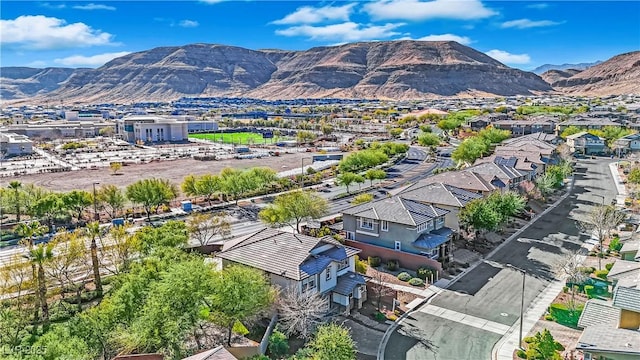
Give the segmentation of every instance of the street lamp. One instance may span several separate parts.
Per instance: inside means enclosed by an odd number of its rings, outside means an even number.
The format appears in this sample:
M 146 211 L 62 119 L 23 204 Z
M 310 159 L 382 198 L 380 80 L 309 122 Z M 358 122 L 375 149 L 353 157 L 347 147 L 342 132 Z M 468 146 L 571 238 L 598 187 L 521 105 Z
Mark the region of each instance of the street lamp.
M 97 210 L 97 204 L 96 189 L 96 185 L 101 184 L 98 182 L 93 182 L 93 199 L 94 215 L 94 219 L 97 221 L 101 220 L 100 219 L 99 214 Z
M 524 306 L 525 284 L 526 274 L 526 270 L 520 268 L 510 264 L 506 264 L 506 267 L 513 269 L 513 270 L 521 272 L 523 276 L 522 279 L 522 288 L 521 299 L 520 316 L 519 333 L 519 337 L 518 348 L 522 350 L 523 330 Z
M 304 160 L 312 160 L 311 164 L 312 162 L 313 164 L 313 158 L 301 158 L 301 174 L 300 185 L 300 189 L 303 189 L 304 187 Z

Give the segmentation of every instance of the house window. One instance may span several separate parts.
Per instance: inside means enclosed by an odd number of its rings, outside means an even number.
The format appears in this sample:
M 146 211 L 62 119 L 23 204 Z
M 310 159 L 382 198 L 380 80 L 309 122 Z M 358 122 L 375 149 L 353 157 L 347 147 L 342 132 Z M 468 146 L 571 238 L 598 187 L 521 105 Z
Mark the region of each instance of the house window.
M 348 231 L 346 233 L 346 239 L 349 240 L 355 240 L 355 236 L 354 232 Z
M 361 228 L 369 230 L 373 230 L 373 228 L 374 224 L 372 219 L 362 218 L 360 218 L 360 226 Z
M 338 271 L 344 270 L 345 269 L 349 267 L 349 260 L 348 258 L 338 262 Z
M 439 253 L 439 249 L 438 248 L 434 248 L 427 251 L 420 252 L 420 255 L 425 256 L 430 258 L 434 258 L 438 257 Z
M 381 226 L 381 230 L 384 231 L 388 231 L 388 222 L 386 221 L 382 221 L 380 222 Z
M 303 280 L 302 281 L 302 290 L 303 294 L 305 292 L 314 290 L 316 287 L 316 285 L 315 276 L 311 276 Z
M 399 241 L 395 241 L 394 248 L 397 251 L 401 251 L 401 242 Z
M 327 282 L 331 280 L 332 276 L 331 269 L 331 267 L 327 267 L 325 271 L 326 271 L 326 280 Z
M 426 231 L 431 231 L 433 228 L 433 222 L 431 221 L 429 221 L 418 225 L 417 228 L 417 232 L 420 233 Z

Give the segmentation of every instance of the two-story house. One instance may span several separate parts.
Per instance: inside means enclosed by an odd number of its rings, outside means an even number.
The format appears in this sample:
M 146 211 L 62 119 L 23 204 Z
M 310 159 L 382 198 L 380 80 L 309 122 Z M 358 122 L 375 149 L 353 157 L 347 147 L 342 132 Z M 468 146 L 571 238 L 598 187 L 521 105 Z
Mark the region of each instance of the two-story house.
M 443 172 L 429 177 L 428 179 L 422 180 L 418 183 L 430 183 L 439 182 L 483 195 L 488 195 L 494 192 L 499 191 L 508 186 L 495 175 L 491 176 L 467 170 L 460 170 L 456 171 Z
M 426 256 L 433 260 L 450 257 L 451 247 L 452 230 L 445 226 L 445 217 L 450 211 L 431 205 L 404 198 L 401 194 L 393 197 L 363 204 L 352 207 L 343 211 L 343 227 L 347 239 L 369 244 L 401 252 Z
M 506 184 L 508 189 L 516 189 L 521 182 L 527 180 L 529 173 L 515 169 L 516 158 L 504 158 L 500 157 L 500 163 L 492 162 L 484 162 L 478 163 L 466 169 L 466 170 L 489 177 L 496 177 Z
M 223 249 L 217 256 L 223 260 L 223 267 L 235 263 L 259 269 L 265 272 L 271 283 L 285 289 L 294 289 L 304 294 L 319 294 L 327 300 L 329 306 L 340 306 L 347 312 L 354 308 L 360 308 L 367 297 L 365 277 L 355 272 L 355 257 L 361 250 L 343 245 L 329 236 L 319 238 L 267 228 L 255 233 L 228 241 L 224 245 Z
M 417 201 L 421 203 L 432 205 L 439 208 L 450 211 L 445 216 L 445 226 L 457 232 L 460 228 L 458 216 L 459 211 L 468 203 L 475 199 L 482 198 L 482 195 L 453 186 L 441 183 L 427 183 L 430 178 L 425 179 L 425 181 L 419 182 L 407 188 L 401 195 L 405 199 Z
M 640 134 L 636 133 L 635 134 L 631 134 L 615 140 L 612 147 L 615 153 L 619 156 L 632 152 L 640 151 Z
M 583 131 L 566 137 L 566 142 L 572 152 L 588 155 L 605 153 L 606 147 L 605 139 L 589 133 Z

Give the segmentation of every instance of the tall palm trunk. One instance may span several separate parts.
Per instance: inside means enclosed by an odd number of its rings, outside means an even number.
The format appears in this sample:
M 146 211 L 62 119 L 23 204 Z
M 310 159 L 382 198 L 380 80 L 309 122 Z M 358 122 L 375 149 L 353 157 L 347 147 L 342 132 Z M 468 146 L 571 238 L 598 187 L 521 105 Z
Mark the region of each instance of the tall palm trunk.
M 99 263 L 97 255 L 97 246 L 95 236 L 92 236 L 91 244 L 90 247 L 92 263 L 95 285 L 98 296 L 101 296 L 103 291 L 100 274 L 99 267 Z
M 49 322 L 49 310 L 46 297 L 47 289 L 45 279 L 45 274 L 43 266 L 41 262 L 38 266 L 38 292 L 37 296 L 41 305 L 43 322 L 43 328 L 48 328 Z

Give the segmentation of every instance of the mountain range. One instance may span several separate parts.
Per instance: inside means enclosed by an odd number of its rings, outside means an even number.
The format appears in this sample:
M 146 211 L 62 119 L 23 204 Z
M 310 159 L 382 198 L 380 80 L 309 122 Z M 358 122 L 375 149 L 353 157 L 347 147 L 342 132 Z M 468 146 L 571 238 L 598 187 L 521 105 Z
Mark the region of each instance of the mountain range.
M 567 63 L 559 65 L 555 64 L 545 64 L 538 67 L 531 71 L 540 75 L 551 70 L 571 70 L 569 69 L 578 70 L 584 70 L 595 65 L 602 63 L 602 61 L 595 61 L 597 62 L 585 63 L 581 63 L 571 64 Z
M 580 94 L 582 88 L 600 91 L 597 84 L 603 80 L 607 85 L 604 91 L 639 91 L 632 85 L 639 83 L 636 63 L 630 59 L 640 60 L 640 52 L 630 53 L 622 60 L 614 58 L 580 73 L 566 72 L 539 76 L 533 73 L 511 68 L 479 51 L 452 41 L 433 42 L 404 40 L 398 41 L 354 43 L 327 47 L 318 47 L 303 51 L 255 50 L 216 44 L 193 44 L 182 46 L 156 48 L 119 57 L 96 69 L 61 69 L 0 68 L 0 93 L 3 100 L 26 98 L 35 102 L 66 100 L 77 102 L 104 102 L 167 101 L 186 96 L 237 96 L 268 99 L 315 98 L 327 97 L 342 98 L 413 99 L 429 97 L 534 95 L 560 91 Z M 615 83 L 620 81 L 632 84 L 628 86 Z

